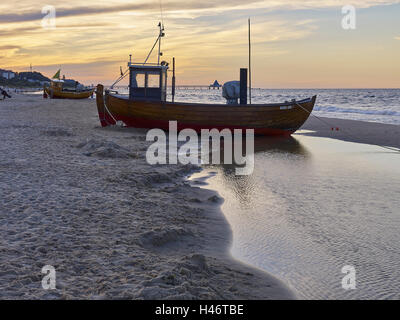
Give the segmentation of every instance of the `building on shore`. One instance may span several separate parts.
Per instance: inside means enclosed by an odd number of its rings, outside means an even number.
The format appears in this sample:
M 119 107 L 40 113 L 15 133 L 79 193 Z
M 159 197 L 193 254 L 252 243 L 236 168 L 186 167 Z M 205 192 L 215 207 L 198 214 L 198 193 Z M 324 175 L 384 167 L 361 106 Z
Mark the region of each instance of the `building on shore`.
M 15 78 L 16 76 L 17 75 L 13 72 L 9 70 L 0 69 L 0 75 L 1 77 L 9 80 Z

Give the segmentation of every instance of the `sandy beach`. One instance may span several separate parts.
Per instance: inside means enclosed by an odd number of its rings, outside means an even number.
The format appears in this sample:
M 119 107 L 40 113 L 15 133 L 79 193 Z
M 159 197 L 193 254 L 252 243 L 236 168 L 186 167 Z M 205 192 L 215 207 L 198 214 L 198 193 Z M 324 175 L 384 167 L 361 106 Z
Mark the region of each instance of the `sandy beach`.
M 16 95 L 11 99 L 0 102 L 0 127 L 2 138 L 0 145 L 0 191 L 1 195 L 0 234 L 0 299 L 290 299 L 295 297 L 281 281 L 266 273 L 232 259 L 229 252 L 232 235 L 231 230 L 220 209 L 222 199 L 211 191 L 191 187 L 185 178 L 199 168 L 191 166 L 149 166 L 144 159 L 148 144 L 145 140 L 146 130 L 119 128 L 100 128 L 95 101 L 45 100 L 36 95 Z M 44 265 L 53 265 L 56 271 L 56 290 L 44 290 L 41 285 L 42 275 L 41 270 Z
M 1 194 L 0 237 L 0 299 L 294 299 L 294 295 L 281 281 L 262 271 L 234 260 L 229 253 L 233 233 L 219 207 L 223 200 L 211 191 L 190 186 L 185 177 L 200 169 L 193 166 L 151 166 L 145 162 L 145 152 L 149 143 L 145 141 L 146 130 L 122 128 L 100 128 L 95 101 L 45 100 L 36 95 L 16 95 L 11 99 L 0 102 L 0 128 L 2 136 L 0 159 Z M 302 129 L 313 130 L 302 134 L 314 135 L 364 143 L 400 147 L 398 126 L 337 119 L 322 119 L 340 128 L 335 131 L 311 116 Z M 41 269 L 46 264 L 56 268 L 57 290 L 45 291 L 41 286 L 42 274 Z
M 255 314 L 254 304 L 268 316 L 265 300 L 400 300 L 400 67 L 397 53 L 400 48 L 400 1 L 249 1 L 129 1 L 125 0 L 50 2 L 43 0 L 23 0 L 23 9 L 13 3 L 2 3 L 0 58 L 0 300 L 132 300 L 140 307 L 161 305 L 150 311 L 153 316 L 197 315 L 234 316 Z M 197 308 L 170 307 L 166 301 L 196 300 Z M 218 308 L 210 300 L 220 300 Z

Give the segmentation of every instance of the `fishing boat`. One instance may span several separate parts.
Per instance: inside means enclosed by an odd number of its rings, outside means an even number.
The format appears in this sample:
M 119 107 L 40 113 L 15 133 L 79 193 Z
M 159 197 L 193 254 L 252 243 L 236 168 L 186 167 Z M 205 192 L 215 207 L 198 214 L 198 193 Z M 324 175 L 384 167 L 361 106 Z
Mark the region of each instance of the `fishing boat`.
M 52 99 L 86 99 L 94 94 L 95 88 L 89 88 L 91 89 L 86 88 L 81 85 L 76 86 L 75 89 L 64 88 L 65 81 L 62 79 L 60 79 L 60 70 L 53 76 L 50 83 L 50 86 L 44 86 L 44 97 L 49 97 Z
M 193 129 L 199 132 L 203 129 L 254 129 L 254 133 L 258 135 L 290 135 L 300 128 L 310 115 L 316 102 L 316 96 L 301 100 L 286 101 L 282 103 L 252 104 L 247 104 L 247 69 L 241 69 L 241 83 L 230 83 L 224 84 L 224 93 L 230 90 L 233 94 L 224 95 L 228 104 L 175 102 L 175 58 L 173 62 L 172 93 L 172 101 L 167 101 L 167 80 L 169 64 L 163 60 L 160 64 L 161 50 L 161 39 L 164 35 L 164 27 L 159 23 L 160 32 L 156 42 L 144 63 L 133 63 L 131 57 L 129 62 L 127 71 L 121 74 L 120 80 L 129 74 L 129 95 L 122 95 L 111 88 L 104 91 L 104 85 L 98 84 L 96 91 L 96 99 L 100 123 L 104 127 L 121 123 L 128 127 L 145 128 L 156 128 L 168 130 L 170 121 L 177 121 L 178 130 L 187 129 Z M 159 47 L 158 63 L 147 63 L 148 58 L 159 40 Z M 236 102 L 240 97 L 240 104 Z

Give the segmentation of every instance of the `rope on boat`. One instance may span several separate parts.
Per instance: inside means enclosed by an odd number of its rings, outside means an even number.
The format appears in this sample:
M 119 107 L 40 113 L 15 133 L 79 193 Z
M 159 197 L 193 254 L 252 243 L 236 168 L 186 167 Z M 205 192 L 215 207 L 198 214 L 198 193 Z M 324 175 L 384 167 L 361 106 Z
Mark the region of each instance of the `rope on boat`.
M 105 109 L 112 119 L 113 119 L 116 125 L 118 122 L 109 110 L 107 106 L 106 102 L 105 100 L 103 104 Z M 104 114 L 104 119 L 108 124 L 108 122 L 106 118 L 105 113 Z
M 144 63 L 142 64 L 144 65 L 146 64 L 152 53 L 154 49 L 161 37 L 161 35 L 159 35 L 153 46 L 148 55 Z
M 106 104 L 104 105 L 107 112 L 109 114 L 116 124 L 119 122 L 114 118 L 114 117 L 107 107 Z M 107 121 L 106 118 L 105 120 Z
M 125 78 L 128 75 L 129 67 L 116 81 L 112 84 L 110 88 L 113 89 L 114 86 Z
M 294 103 L 309 114 L 309 115 L 313 116 L 320 121 L 331 128 L 333 131 L 334 129 L 334 127 L 328 122 L 313 114 L 302 106 L 295 100 L 293 100 Z M 395 148 L 381 145 L 376 145 L 379 147 L 400 153 L 400 150 Z M 358 138 L 348 131 L 349 130 L 344 130 L 342 129 L 348 136 L 354 139 L 354 138 Z M 339 131 L 339 128 L 337 127 L 336 126 L 336 130 Z M 357 141 L 357 139 L 354 140 Z

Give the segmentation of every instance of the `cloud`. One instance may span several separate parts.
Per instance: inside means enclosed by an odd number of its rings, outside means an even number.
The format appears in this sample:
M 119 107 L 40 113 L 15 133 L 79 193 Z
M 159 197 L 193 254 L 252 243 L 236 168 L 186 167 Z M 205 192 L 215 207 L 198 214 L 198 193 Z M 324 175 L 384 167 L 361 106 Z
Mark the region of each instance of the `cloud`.
M 12 45 L 7 45 L 1 46 L 0 44 L 0 50 L 11 50 L 18 49 L 21 47 Z
M 221 12 L 230 10 L 255 9 L 286 9 L 293 10 L 300 9 L 323 8 L 338 7 L 348 4 L 348 0 L 328 0 L 324 1 L 316 0 L 255 0 L 243 2 L 242 0 L 230 0 L 228 3 L 220 1 L 208 0 L 199 1 L 195 0 L 179 1 L 165 1 L 163 5 L 163 12 L 167 14 L 169 13 L 184 12 L 187 14 L 193 11 L 214 10 L 214 12 Z M 114 1 L 113 5 L 101 6 L 96 2 L 96 6 L 81 6 L 76 2 L 72 2 L 69 7 L 65 7 L 55 6 L 58 18 L 76 16 L 104 14 L 110 14 L 118 12 L 130 11 L 143 12 L 161 12 L 158 1 L 148 2 L 142 2 L 131 4 L 126 4 L 126 2 Z M 11 13 L 0 14 L 0 23 L 5 23 L 35 21 L 43 18 L 44 16 L 38 8 L 41 4 L 36 4 L 32 9 L 24 11 L 20 11 L 12 13 L 12 8 L 11 6 L 1 11 L 11 11 Z M 358 8 L 364 8 L 372 6 L 399 3 L 400 0 L 353 0 L 351 4 Z M 32 1 L 24 1 L 29 4 Z M 43 6 L 47 4 L 43 2 Z
M 56 15 L 58 18 L 63 17 L 88 15 L 101 14 L 109 14 L 117 12 L 130 11 L 153 11 L 157 12 L 160 10 L 159 5 L 155 2 L 145 2 L 147 3 L 127 4 L 122 4 L 118 5 L 101 7 L 97 6 L 88 7 L 84 6 L 79 6 L 71 8 L 60 8 L 56 6 Z M 175 1 L 177 2 L 169 2 L 164 9 L 166 12 L 172 10 L 178 10 L 209 9 L 223 6 L 223 4 L 219 3 L 205 1 L 201 2 L 195 1 L 185 1 L 181 2 Z M 0 14 L 0 22 L 4 23 L 17 22 L 24 22 L 38 20 L 42 19 L 44 15 L 39 10 L 35 9 L 33 10 L 17 13 Z M 241 4 L 241 0 L 234 0 L 230 3 L 230 7 Z M 260 0 L 252 2 L 262 2 Z
M 0 36 L 15 36 L 30 32 L 33 32 L 38 30 L 42 30 L 42 28 L 37 26 L 33 26 L 29 27 L 23 27 L 4 29 L 0 29 Z
M 247 62 L 247 17 L 252 16 L 252 34 L 254 63 L 260 68 L 254 70 L 256 84 L 259 71 L 259 81 L 263 82 L 262 73 L 281 73 L 281 81 L 305 81 L 292 75 L 297 71 L 301 74 L 315 66 L 316 74 L 331 64 L 324 54 L 315 54 L 333 46 L 341 48 L 351 34 L 343 32 L 340 26 L 341 7 L 350 0 L 234 0 L 226 1 L 204 0 L 162 0 L 164 17 L 166 25 L 166 37 L 163 42 L 164 59 L 169 61 L 176 55 L 179 67 L 180 81 L 208 83 L 210 75 L 233 80 L 237 75 L 237 66 L 245 66 Z M 17 6 L 2 1 L 0 5 L 0 47 L 2 65 L 26 68 L 27 60 L 50 74 L 61 65 L 66 73 L 79 79 L 108 81 L 119 75 L 119 66 L 125 66 L 131 52 L 135 61 L 141 61 L 145 59 L 158 33 L 156 26 L 160 17 L 160 0 L 95 0 L 61 2 L 57 0 L 19 0 Z M 41 29 L 40 21 L 43 17 L 41 6 L 54 4 L 57 11 L 57 28 L 52 30 Z M 384 0 L 352 0 L 352 4 L 358 9 L 400 2 Z M 366 47 L 371 39 L 366 26 L 357 30 L 362 34 L 350 46 L 357 53 L 363 42 Z M 384 17 L 387 12 L 400 9 L 400 5 L 386 8 L 371 8 L 366 18 L 372 25 L 380 11 Z M 400 36 L 393 35 L 391 30 L 390 37 L 400 41 Z

